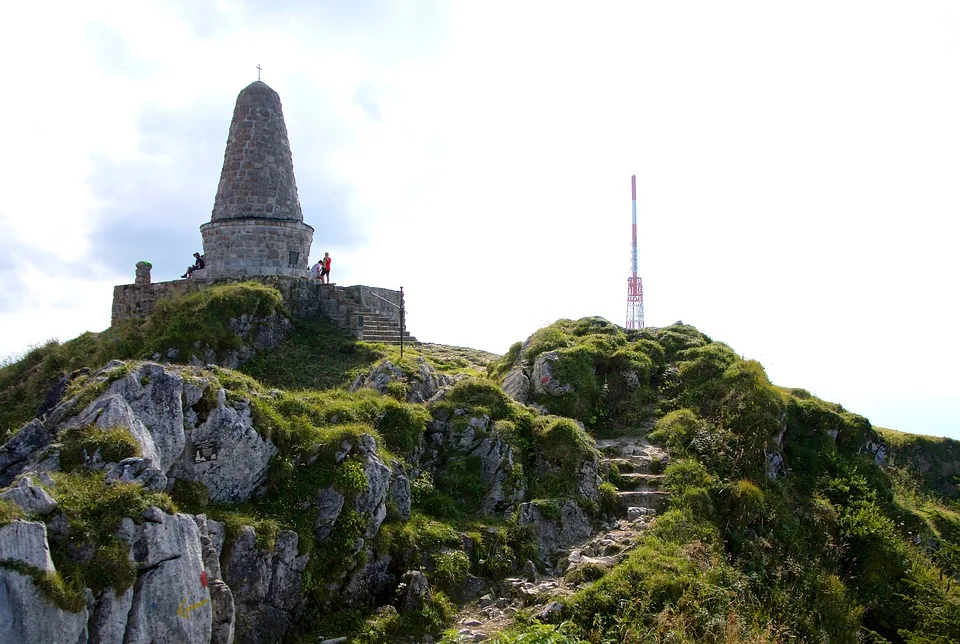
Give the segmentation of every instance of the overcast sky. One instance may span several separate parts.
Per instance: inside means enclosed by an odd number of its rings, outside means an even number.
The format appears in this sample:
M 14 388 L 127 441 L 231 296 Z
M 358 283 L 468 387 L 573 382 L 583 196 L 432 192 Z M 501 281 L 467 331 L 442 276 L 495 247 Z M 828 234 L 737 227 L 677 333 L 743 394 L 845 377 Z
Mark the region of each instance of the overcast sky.
M 960 208 L 960 5 L 954 2 L 602 2 L 180 1 L 19 3 L 5 7 L 0 33 L 5 88 L 0 99 L 0 122 L 5 126 L 0 166 L 0 356 L 13 356 L 52 337 L 62 341 L 109 326 L 112 285 L 132 282 L 136 260 L 150 260 L 155 281 L 178 278 L 201 245 L 199 226 L 210 220 L 235 95 L 258 74 L 281 96 L 305 221 L 316 229 L 311 262 L 330 251 L 336 283 L 406 288 L 411 332 L 422 340 L 501 352 L 557 318 L 599 315 L 623 325 L 630 263 L 630 175 L 637 174 L 640 267 L 649 326 L 684 321 L 763 364 L 775 384 L 805 388 L 889 428 L 960 438 L 960 371 L 957 237 Z

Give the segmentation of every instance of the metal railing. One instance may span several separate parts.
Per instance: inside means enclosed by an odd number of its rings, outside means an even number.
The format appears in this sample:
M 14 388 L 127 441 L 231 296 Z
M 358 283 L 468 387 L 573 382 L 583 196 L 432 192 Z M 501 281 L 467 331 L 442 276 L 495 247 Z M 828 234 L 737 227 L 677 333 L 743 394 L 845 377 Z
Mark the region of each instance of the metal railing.
M 400 357 L 403 358 L 404 344 L 405 318 L 404 297 L 403 287 L 400 286 L 400 303 L 399 305 L 370 291 L 367 292 L 374 297 L 399 310 L 400 322 Z

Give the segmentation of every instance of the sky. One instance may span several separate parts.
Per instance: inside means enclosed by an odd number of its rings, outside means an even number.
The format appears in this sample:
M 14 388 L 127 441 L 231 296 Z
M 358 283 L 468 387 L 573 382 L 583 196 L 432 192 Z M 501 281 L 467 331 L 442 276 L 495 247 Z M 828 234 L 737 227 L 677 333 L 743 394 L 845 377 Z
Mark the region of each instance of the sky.
M 630 177 L 637 174 L 638 248 L 648 327 L 684 321 L 763 365 L 774 384 L 803 388 L 869 418 L 877 426 L 960 439 L 960 350 L 953 334 L 960 325 L 956 242 L 960 209 L 960 5 L 954 2 L 508 2 L 199 0 L 118 2 L 91 1 L 11 4 L 0 23 L 0 60 L 4 60 L 0 120 L 5 126 L 0 157 L 0 358 L 13 359 L 35 345 L 109 327 L 113 285 L 133 282 L 135 262 L 150 260 L 155 281 L 177 279 L 202 245 L 198 227 L 210 219 L 234 101 L 257 74 L 281 96 L 305 222 L 316 229 L 310 262 L 330 251 L 335 283 L 405 289 L 409 329 L 419 340 L 502 352 L 555 319 L 598 315 L 624 325 L 630 260 Z

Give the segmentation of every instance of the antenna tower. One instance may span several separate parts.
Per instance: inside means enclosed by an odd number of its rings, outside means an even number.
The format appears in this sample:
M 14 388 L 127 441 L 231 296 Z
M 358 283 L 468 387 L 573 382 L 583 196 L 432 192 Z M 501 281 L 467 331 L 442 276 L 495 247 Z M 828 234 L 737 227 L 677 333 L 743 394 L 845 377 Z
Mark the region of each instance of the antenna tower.
M 642 279 L 638 275 L 637 225 L 636 188 L 636 175 L 631 178 L 632 187 L 632 275 L 628 279 L 626 328 L 631 329 L 644 329 L 644 312 Z

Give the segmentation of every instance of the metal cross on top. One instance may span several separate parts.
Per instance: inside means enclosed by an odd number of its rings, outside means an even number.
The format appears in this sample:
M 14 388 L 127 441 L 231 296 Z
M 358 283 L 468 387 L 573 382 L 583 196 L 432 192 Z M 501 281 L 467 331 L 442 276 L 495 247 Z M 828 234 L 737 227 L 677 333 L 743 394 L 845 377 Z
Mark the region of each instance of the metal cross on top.
M 260 64 L 257 65 L 258 75 L 258 81 L 262 80 L 260 78 L 261 68 Z

